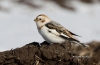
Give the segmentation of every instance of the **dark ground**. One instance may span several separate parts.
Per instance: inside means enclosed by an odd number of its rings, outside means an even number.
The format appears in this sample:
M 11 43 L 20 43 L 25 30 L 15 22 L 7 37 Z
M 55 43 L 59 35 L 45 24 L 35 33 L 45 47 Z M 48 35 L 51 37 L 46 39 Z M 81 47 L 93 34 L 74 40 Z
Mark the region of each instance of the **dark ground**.
M 100 42 L 96 42 L 94 41 L 86 44 L 90 45 L 89 46 L 89 48 L 86 48 L 88 49 L 81 47 L 83 46 L 77 46 L 73 45 L 70 49 L 70 43 L 66 42 L 66 43 L 62 45 L 60 44 L 51 44 L 51 45 L 46 42 L 43 42 L 41 45 L 41 46 L 36 42 L 30 43 L 20 48 L 12 49 L 8 51 L 0 52 L 0 65 L 100 65 Z

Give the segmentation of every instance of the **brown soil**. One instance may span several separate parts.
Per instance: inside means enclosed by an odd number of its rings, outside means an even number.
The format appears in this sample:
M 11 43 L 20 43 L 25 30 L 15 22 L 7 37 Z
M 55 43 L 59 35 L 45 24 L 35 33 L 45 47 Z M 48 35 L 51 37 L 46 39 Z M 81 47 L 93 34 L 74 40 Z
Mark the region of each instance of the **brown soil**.
M 38 42 L 36 42 L 30 43 L 20 48 L 12 49 L 8 51 L 0 52 L 0 65 L 100 65 L 100 42 L 96 42 L 95 41 L 88 43 L 89 47 L 90 48 L 84 48 L 81 46 L 75 46 L 77 45 L 70 46 L 70 43 L 67 42 L 63 44 L 49 44 L 46 42 L 41 43 L 41 44 L 40 46 Z

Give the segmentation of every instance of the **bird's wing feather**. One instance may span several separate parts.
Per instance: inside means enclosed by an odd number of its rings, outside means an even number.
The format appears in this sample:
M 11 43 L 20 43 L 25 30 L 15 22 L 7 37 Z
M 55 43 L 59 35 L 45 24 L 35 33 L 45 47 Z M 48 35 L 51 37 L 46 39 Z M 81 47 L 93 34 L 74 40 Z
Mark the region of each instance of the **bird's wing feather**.
M 74 33 L 73 33 L 70 31 L 69 31 L 72 35 L 80 37 L 82 37 L 78 35 Z M 68 31 L 68 30 L 67 29 L 67 31 Z
M 60 24 L 54 21 L 51 22 L 51 23 L 56 26 L 61 27 L 65 29 L 67 31 L 72 35 L 80 37 L 82 37 L 78 35 L 74 33 L 73 33 L 70 31 L 66 29 Z
M 74 36 L 72 35 L 79 36 L 69 31 L 61 25 L 58 23 L 54 21 L 52 21 L 44 25 L 50 29 L 54 29 L 61 35 L 65 37 L 74 38 Z

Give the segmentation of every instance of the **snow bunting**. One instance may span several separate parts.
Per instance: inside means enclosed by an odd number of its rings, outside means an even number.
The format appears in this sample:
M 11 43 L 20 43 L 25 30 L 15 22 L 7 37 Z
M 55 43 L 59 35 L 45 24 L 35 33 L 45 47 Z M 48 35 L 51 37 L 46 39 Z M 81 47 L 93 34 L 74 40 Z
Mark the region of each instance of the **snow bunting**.
M 50 18 L 43 14 L 41 14 L 37 16 L 36 19 L 33 20 L 36 22 L 37 28 L 39 32 L 45 40 L 49 43 L 63 43 L 67 40 L 68 40 L 73 43 L 77 43 L 82 45 L 82 46 L 86 47 L 85 44 L 81 43 L 79 43 L 81 42 L 77 40 L 74 36 L 79 36 L 75 34 L 68 30 L 58 23 L 50 19 Z

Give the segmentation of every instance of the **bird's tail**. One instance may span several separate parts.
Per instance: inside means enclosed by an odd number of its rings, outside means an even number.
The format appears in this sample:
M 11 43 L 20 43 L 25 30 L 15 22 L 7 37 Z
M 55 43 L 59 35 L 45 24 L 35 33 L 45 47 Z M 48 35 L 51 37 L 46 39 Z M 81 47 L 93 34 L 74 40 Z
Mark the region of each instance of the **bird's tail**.
M 79 44 L 86 48 L 90 46 L 83 44 L 85 43 L 81 43 L 81 42 L 77 40 L 72 38 L 68 38 L 71 43 L 74 43 Z
M 88 48 L 90 46 L 83 44 L 85 43 L 80 43 L 83 47 Z

